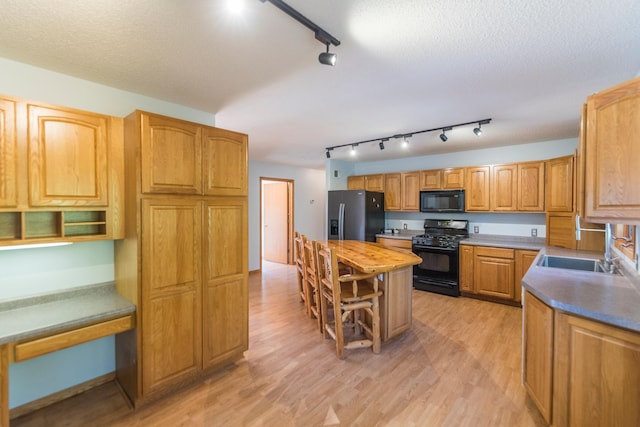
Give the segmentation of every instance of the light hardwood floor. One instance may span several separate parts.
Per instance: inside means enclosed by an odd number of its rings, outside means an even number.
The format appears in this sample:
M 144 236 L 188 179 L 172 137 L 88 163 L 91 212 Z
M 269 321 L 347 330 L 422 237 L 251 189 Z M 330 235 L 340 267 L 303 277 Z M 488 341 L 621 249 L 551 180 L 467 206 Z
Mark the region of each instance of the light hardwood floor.
M 337 360 L 332 340 L 324 340 L 312 320 L 306 317 L 303 304 L 298 301 L 295 267 L 265 263 L 262 272 L 250 275 L 250 343 L 244 359 L 200 382 L 135 411 L 129 409 L 115 385 L 110 383 L 12 421 L 11 426 L 313 426 L 544 426 L 544 421 L 525 394 L 521 381 L 521 308 L 464 298 L 454 298 L 413 290 L 413 328 L 401 336 L 384 343 L 380 355 L 373 354 L 370 349 L 348 351 L 345 360 Z

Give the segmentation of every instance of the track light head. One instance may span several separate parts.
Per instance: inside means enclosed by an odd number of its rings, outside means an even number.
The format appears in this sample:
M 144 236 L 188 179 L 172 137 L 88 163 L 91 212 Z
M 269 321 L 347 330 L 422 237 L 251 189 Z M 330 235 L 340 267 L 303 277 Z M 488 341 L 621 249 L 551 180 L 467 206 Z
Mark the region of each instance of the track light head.
M 384 142 L 385 141 L 381 141 L 380 140 L 379 145 L 380 150 L 384 150 L 385 149 Z
M 409 136 L 405 135 L 404 137 L 403 135 L 403 140 L 402 145 L 404 148 L 408 148 L 409 144 L 409 139 L 408 141 Z
M 331 150 L 327 150 L 326 153 L 326 158 L 329 159 L 330 159 L 331 156 L 330 151 Z
M 473 133 L 477 136 L 481 136 L 482 134 L 482 130 L 481 128 L 482 122 L 479 122 L 477 127 L 473 129 Z
M 352 147 L 350 153 L 351 156 L 355 156 L 356 154 L 356 148 L 358 144 L 352 144 Z
M 327 65 L 334 66 L 336 62 L 338 56 L 334 53 L 329 53 L 329 48 L 330 44 L 328 42 L 326 45 L 326 52 L 321 53 L 318 58 L 320 63 Z
M 443 129 L 441 134 L 439 136 L 442 142 L 446 142 L 448 139 L 449 138 L 445 135 L 444 131 L 445 133 L 444 129 Z

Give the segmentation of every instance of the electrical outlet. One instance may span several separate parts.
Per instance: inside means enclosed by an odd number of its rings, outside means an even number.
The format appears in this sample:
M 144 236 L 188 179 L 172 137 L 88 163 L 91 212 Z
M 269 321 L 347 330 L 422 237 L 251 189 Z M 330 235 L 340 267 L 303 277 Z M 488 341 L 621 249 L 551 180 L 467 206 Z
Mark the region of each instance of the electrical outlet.
M 531 236 L 533 237 L 537 237 L 537 228 L 532 228 L 531 231 Z
M 407 224 L 405 224 L 407 223 L 403 224 L 403 229 L 406 230 L 407 230 Z
M 474 229 L 474 233 L 478 234 L 479 232 L 479 226 L 474 226 L 473 231 Z

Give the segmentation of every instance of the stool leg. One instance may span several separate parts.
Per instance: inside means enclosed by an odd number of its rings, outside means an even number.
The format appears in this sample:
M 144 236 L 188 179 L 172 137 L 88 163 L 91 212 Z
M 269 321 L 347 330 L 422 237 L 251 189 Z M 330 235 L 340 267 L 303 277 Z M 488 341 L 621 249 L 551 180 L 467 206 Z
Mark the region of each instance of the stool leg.
M 380 324 L 379 305 L 379 299 L 377 296 L 373 298 L 373 304 L 372 327 L 372 332 L 373 336 L 372 339 L 373 341 L 372 350 L 375 354 L 380 352 L 381 342 Z

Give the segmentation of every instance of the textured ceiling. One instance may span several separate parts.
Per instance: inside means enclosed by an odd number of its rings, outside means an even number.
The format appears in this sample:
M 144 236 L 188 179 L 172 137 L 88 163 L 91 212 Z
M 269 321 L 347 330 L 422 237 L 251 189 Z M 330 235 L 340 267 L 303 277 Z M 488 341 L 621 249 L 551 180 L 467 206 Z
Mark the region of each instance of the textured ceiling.
M 376 160 L 577 137 L 581 104 L 589 94 L 637 76 L 640 71 L 640 2 L 636 0 L 537 0 L 495 0 L 475 1 L 453 0 L 326 0 L 320 1 L 290 0 L 286 2 L 340 40 L 342 45 L 330 49 L 339 55 L 336 67 L 321 66 L 316 59 L 325 47 L 315 39 L 313 33 L 269 3 L 247 0 L 242 15 L 229 14 L 226 0 L 141 0 L 131 1 L 23 0 L 2 2 L 0 17 L 0 56 L 216 114 L 216 125 L 250 134 L 250 159 L 311 167 L 324 167 L 326 147 L 487 118 L 493 118 L 481 138 L 474 137 L 471 126 L 448 132 L 449 140 L 442 144 L 436 131 L 413 137 L 409 150 L 403 150 L 393 138 L 381 152 L 374 143 L 360 146 L 357 160 Z M 333 151 L 332 158 L 350 159 L 347 149 Z

